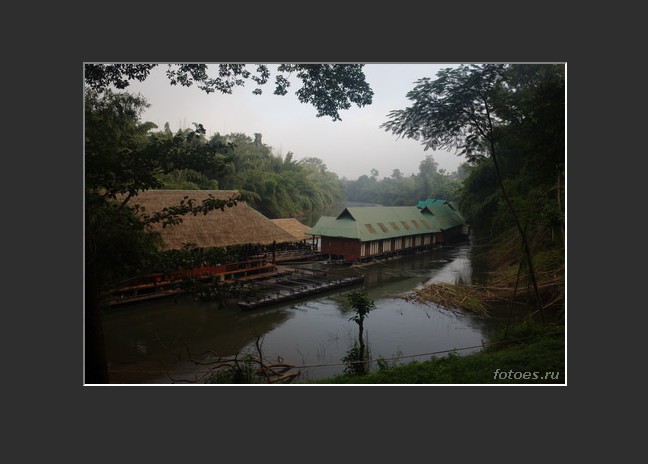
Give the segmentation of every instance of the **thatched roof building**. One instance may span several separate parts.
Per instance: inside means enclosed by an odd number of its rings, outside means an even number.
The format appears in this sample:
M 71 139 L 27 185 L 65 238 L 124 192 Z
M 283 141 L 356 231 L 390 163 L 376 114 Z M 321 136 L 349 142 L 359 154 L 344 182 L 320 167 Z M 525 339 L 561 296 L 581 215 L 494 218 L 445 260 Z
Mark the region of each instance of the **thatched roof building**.
M 218 209 L 205 214 L 183 216 L 183 222 L 177 225 L 164 228 L 155 224 L 155 229 L 160 232 L 165 245 L 164 249 L 180 249 L 186 243 L 191 243 L 200 248 L 221 247 L 250 244 L 268 245 L 274 243 L 284 243 L 297 241 L 294 237 L 265 216 L 252 208 L 246 202 L 240 202 L 236 205 L 223 211 Z M 205 190 L 150 190 L 140 193 L 129 202 L 144 206 L 147 214 L 151 214 L 169 206 L 178 205 L 185 196 L 201 202 L 211 195 L 215 198 L 225 200 L 239 193 L 237 191 Z
M 306 235 L 311 229 L 311 228 L 303 224 L 294 218 L 284 218 L 280 219 L 272 219 L 271 221 L 280 227 L 293 236 L 295 241 L 311 240 L 313 237 L 310 235 Z

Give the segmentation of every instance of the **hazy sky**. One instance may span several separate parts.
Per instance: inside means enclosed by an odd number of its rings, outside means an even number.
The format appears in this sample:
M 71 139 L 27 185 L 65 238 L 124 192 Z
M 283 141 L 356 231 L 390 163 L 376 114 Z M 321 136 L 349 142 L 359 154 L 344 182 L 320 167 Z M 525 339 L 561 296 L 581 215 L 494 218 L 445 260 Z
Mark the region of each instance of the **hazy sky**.
M 133 81 L 126 91 L 143 95 L 151 106 L 142 115 L 142 120 L 155 122 L 161 131 L 167 121 L 172 131 L 193 126 L 194 122 L 203 124 L 209 137 L 217 132 L 223 134 L 242 132 L 253 138 L 255 133 L 261 133 L 263 143 L 272 147 L 275 154 L 285 155 L 289 151 L 294 153 L 293 159 L 298 160 L 307 157 L 321 158 L 329 170 L 343 177 L 354 179 L 364 174 L 369 175 L 372 168 L 378 169 L 380 178 L 389 177 L 396 168 L 406 175 L 418 172 L 418 164 L 430 153 L 440 166 L 450 172 L 455 170 L 463 160 L 452 152 L 424 150 L 420 142 L 399 138 L 379 128 L 391 110 L 405 108 L 411 103 L 406 97 L 407 92 L 413 89 L 415 81 L 423 77 L 434 78 L 439 69 L 457 65 L 435 64 L 366 64 L 363 69 L 368 83 L 374 92 L 373 103 L 362 108 L 353 105 L 351 109 L 339 112 L 342 120 L 333 122 L 329 117 L 316 117 L 316 110 L 312 105 L 299 102 L 294 94 L 301 84 L 298 80 L 292 79 L 288 94 L 284 96 L 273 95 L 274 71 L 269 83 L 262 87 L 264 95 L 251 95 L 255 86 L 252 81 L 244 87 L 235 88 L 231 96 L 218 93 L 207 94 L 196 87 L 171 86 L 165 75 L 166 65 L 158 66 L 144 82 Z

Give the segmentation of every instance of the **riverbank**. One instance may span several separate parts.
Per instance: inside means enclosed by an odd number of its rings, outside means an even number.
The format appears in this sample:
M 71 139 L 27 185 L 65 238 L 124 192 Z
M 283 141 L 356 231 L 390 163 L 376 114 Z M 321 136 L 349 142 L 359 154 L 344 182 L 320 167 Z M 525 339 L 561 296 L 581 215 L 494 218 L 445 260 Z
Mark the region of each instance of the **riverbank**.
M 564 325 L 540 325 L 525 323 L 509 328 L 507 333 L 501 332 L 483 351 L 462 357 L 454 353 L 427 361 L 415 361 L 408 364 L 395 366 L 379 359 L 371 363 L 372 372 L 362 376 L 342 375 L 314 382 L 320 384 L 566 384 L 565 369 L 565 334 Z
M 539 313 L 540 319 L 546 318 L 552 321 L 563 317 L 565 305 L 565 256 L 563 242 L 541 243 L 535 235 L 533 243 L 537 251 L 532 258 L 537 289 L 538 304 L 524 255 L 520 254 L 517 236 L 512 231 L 500 236 L 496 242 L 475 247 L 471 257 L 476 270 L 471 281 L 457 279 L 453 282 L 433 282 L 398 297 L 408 300 L 428 304 L 433 303 L 445 308 L 461 309 L 482 316 L 488 316 L 491 307 L 500 304 L 532 305 L 534 313 Z

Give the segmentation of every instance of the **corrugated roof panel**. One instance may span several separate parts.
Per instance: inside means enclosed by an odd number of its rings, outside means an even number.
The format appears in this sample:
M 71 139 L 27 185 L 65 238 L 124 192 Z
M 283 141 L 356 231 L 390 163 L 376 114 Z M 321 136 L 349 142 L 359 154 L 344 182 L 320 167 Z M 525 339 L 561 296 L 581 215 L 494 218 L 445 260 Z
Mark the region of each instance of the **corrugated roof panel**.
M 358 239 L 360 234 L 356 222 L 352 219 L 347 217 L 340 219 L 328 216 L 322 216 L 307 234 L 312 235 L 317 235 L 330 237 L 353 238 Z
M 445 230 L 465 224 L 464 218 L 454 209 L 445 203 L 434 203 L 432 204 L 428 204 L 423 211 L 428 210 L 432 213 L 438 224 L 441 229 Z
M 424 219 L 420 219 L 419 221 L 424 229 L 428 230 L 428 231 L 432 229 L 431 225 L 426 221 Z
M 376 234 L 377 232 L 374 228 L 372 224 L 364 224 L 364 227 L 372 234 Z

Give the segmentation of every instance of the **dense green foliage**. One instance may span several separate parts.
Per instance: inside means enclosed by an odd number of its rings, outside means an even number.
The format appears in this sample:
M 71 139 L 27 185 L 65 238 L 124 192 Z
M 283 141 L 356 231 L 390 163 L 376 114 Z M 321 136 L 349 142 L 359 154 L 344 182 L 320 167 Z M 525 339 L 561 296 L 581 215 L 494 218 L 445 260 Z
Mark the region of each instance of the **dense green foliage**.
M 494 88 L 491 98 L 496 123 L 493 129 L 491 150 L 481 153 L 476 152 L 463 187 L 461 208 L 475 229 L 482 242 L 491 244 L 482 259 L 487 262 L 492 274 L 487 285 L 512 288 L 518 288 L 517 294 L 528 295 L 526 282 L 530 282 L 534 290 L 531 301 L 536 300 L 538 308 L 564 311 L 565 289 L 565 79 L 563 65 L 511 65 L 499 69 L 501 79 Z M 524 263 L 520 261 L 520 230 L 525 231 L 527 259 Z M 497 151 L 497 164 L 487 157 L 491 151 Z M 503 185 L 498 185 L 498 175 Z M 505 189 L 508 199 L 501 192 Z
M 320 158 L 306 157 L 300 160 L 294 160 L 292 151 L 283 156 L 274 153 L 272 147 L 262 143 L 262 135 L 256 132 L 254 139 L 247 135 L 240 133 L 222 135 L 218 133 L 208 138 L 203 135 L 193 140 L 197 147 L 212 147 L 218 150 L 216 169 L 206 170 L 197 170 L 185 168 L 176 169 L 160 177 L 162 184 L 159 188 L 174 189 L 206 189 L 237 190 L 241 192 L 251 206 L 270 218 L 298 217 L 307 213 L 320 212 L 338 203 L 343 197 L 342 185 L 336 174 L 329 171 Z M 151 134 L 155 140 L 169 140 L 187 131 L 179 131 L 174 137 L 166 126 L 164 132 Z
M 467 161 L 462 168 L 465 172 L 461 194 L 461 209 L 473 227 L 482 235 L 498 236 L 513 226 L 513 219 L 498 182 L 498 173 L 521 224 L 530 230 L 539 229 L 550 236 L 559 236 L 563 225 L 564 207 L 565 103 L 564 65 L 474 65 L 440 70 L 436 79 L 422 78 L 408 95 L 413 104 L 406 109 L 392 111 L 383 127 L 395 134 L 420 140 L 426 149 L 455 148 Z
M 214 179 L 222 190 L 240 190 L 252 206 L 270 218 L 293 217 L 301 215 L 308 211 L 320 211 L 336 204 L 342 197 L 342 187 L 337 175 L 327 170 L 326 165 L 318 158 L 308 157 L 298 160 L 293 159 L 293 153 L 289 152 L 284 156 L 274 154 L 272 148 L 262 143 L 261 134 L 256 133 L 254 139 L 244 134 L 237 133 L 226 135 L 215 134 L 209 142 L 228 144 L 231 148 L 227 153 L 225 170 Z
M 543 320 L 546 306 L 561 301 L 560 293 L 564 293 L 564 268 L 560 259 L 564 254 L 564 184 L 565 86 L 563 65 L 519 65 L 485 64 L 442 69 L 436 79 L 422 78 L 407 96 L 412 102 L 410 107 L 390 112 L 389 120 L 381 126 L 397 135 L 420 140 L 426 149 L 455 149 L 471 164 L 463 191 L 461 207 L 479 235 L 497 239 L 514 228 L 518 239 L 504 244 L 499 255 L 505 256 L 513 249 L 519 258 L 491 263 L 506 272 L 517 267 L 517 276 L 524 275 L 533 291 L 531 297 Z M 549 265 L 545 275 L 552 290 L 552 301 L 546 301 L 541 292 L 541 285 L 534 263 L 534 255 Z M 519 279 L 515 278 L 511 283 L 514 293 L 518 287 Z M 548 257 L 558 258 L 551 262 Z
M 505 80 L 499 91 L 496 106 L 500 120 L 496 133 L 500 172 L 512 203 L 520 217 L 520 221 L 538 240 L 534 251 L 563 245 L 565 202 L 565 96 L 564 67 L 557 65 L 514 65 L 506 68 L 503 72 Z M 494 165 L 483 157 L 477 157 L 468 170 L 468 174 L 464 182 L 461 204 L 463 212 L 469 217 L 472 224 L 481 233 L 496 237 L 511 227 L 511 214 L 503 201 L 497 185 Z
M 438 164 L 434 159 L 432 155 L 428 155 L 419 165 L 419 173 L 408 176 L 404 176 L 399 169 L 395 169 L 390 177 L 378 178 L 379 172 L 372 168 L 371 176 L 364 175 L 355 180 L 342 179 L 348 201 L 367 203 L 375 203 L 387 206 L 414 206 L 418 201 L 430 198 L 452 200 L 459 200 L 462 177 L 466 171 L 463 166 L 456 172 L 448 173 L 443 169 L 438 169 Z
M 284 156 L 274 154 L 272 147 L 261 142 L 261 134 L 254 134 L 254 139 L 248 135 L 237 133 L 222 135 L 218 133 L 207 139 L 204 135 L 193 140 L 197 147 L 208 146 L 219 150 L 216 160 L 218 169 L 199 169 L 178 168 L 160 177 L 162 184 L 161 188 L 170 189 L 195 190 L 206 189 L 239 190 L 253 208 L 270 218 L 299 217 L 308 212 L 320 212 L 340 202 L 343 196 L 342 185 L 336 174 L 329 171 L 320 158 L 307 157 L 297 161 L 293 159 L 293 153 L 289 152 Z M 164 132 L 152 135 L 156 140 L 170 139 L 187 131 L 179 131 L 174 137 L 166 127 Z

